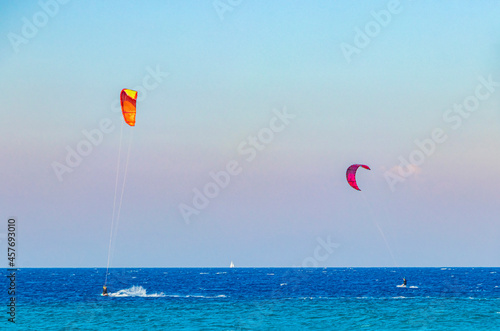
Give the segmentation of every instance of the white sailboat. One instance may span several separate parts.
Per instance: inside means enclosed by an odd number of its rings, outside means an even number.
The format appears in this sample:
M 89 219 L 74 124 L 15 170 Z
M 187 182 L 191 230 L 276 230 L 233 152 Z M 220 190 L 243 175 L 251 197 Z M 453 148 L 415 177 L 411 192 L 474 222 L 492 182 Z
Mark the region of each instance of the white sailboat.
M 234 268 L 234 264 L 233 261 L 231 261 L 230 266 L 230 268 Z

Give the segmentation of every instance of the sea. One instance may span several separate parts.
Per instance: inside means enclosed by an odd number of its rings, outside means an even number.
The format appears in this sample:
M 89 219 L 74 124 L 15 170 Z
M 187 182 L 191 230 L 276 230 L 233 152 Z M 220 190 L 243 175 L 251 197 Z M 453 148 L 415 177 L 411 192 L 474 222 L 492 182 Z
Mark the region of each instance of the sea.
M 98 268 L 24 268 L 15 271 L 15 279 L 7 268 L 1 271 L 4 286 L 0 294 L 3 312 L 0 316 L 0 330 L 14 330 L 500 330 L 500 268 L 114 268 L 110 269 L 107 282 L 109 297 L 101 296 L 106 270 Z M 400 287 L 404 276 L 407 280 L 407 287 Z M 9 287 L 16 290 L 9 294 Z

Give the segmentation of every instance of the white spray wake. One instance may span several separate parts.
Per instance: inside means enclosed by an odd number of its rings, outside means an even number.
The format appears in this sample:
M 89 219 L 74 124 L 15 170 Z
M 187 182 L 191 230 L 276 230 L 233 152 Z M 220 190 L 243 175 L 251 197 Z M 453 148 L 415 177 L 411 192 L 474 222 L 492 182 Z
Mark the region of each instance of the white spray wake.
M 131 288 L 119 290 L 118 292 L 112 293 L 109 294 L 110 297 L 165 297 L 164 293 L 163 292 L 159 293 L 147 294 L 147 291 L 141 286 L 132 286 Z

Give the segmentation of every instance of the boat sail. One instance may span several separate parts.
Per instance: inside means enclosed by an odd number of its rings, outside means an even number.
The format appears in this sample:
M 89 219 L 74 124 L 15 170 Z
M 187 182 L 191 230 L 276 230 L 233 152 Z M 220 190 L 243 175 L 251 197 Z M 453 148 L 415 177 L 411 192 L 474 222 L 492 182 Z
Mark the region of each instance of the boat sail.
M 230 266 L 230 268 L 234 268 L 234 264 L 233 261 L 231 261 Z

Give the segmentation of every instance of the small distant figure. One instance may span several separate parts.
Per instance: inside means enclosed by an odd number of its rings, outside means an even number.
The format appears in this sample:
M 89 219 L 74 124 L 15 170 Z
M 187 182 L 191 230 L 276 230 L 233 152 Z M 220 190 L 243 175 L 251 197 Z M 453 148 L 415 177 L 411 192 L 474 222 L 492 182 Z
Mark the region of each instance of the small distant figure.
M 403 285 L 406 286 L 407 285 L 407 281 L 405 277 L 403 279 Z
M 107 288 L 104 284 L 103 288 L 103 292 L 102 295 L 104 296 L 108 296 L 108 293 Z

